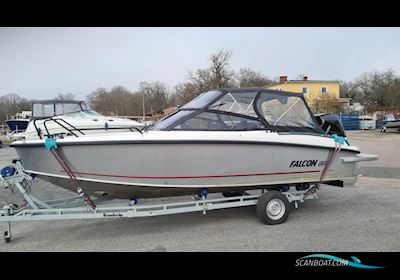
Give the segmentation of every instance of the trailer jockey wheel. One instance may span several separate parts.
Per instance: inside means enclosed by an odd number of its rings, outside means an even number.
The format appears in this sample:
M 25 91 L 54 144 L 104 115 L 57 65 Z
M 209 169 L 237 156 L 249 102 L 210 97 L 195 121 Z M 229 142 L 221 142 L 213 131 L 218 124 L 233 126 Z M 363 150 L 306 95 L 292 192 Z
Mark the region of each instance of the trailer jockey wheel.
M 290 203 L 285 195 L 278 191 L 268 191 L 261 196 L 258 201 L 257 206 L 257 214 L 259 218 L 263 223 L 271 225 L 283 223 L 287 218 L 289 214 L 290 210 Z

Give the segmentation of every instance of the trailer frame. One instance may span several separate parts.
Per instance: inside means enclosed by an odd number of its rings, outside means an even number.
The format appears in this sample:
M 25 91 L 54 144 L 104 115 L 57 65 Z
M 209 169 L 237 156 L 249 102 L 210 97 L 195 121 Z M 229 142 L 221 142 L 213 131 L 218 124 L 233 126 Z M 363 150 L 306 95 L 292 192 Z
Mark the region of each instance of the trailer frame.
M 205 215 L 209 211 L 214 210 L 258 205 L 260 197 L 265 194 L 265 189 L 260 187 L 260 194 L 246 194 L 238 196 L 218 198 L 207 198 L 208 189 L 203 189 L 202 196 L 192 196 L 192 200 L 156 204 L 136 205 L 131 205 L 134 201 L 129 201 L 125 203 L 112 204 L 106 203 L 96 203 L 97 207 L 93 209 L 84 203 L 82 197 L 78 195 L 51 200 L 43 201 L 31 194 L 30 189 L 31 183 L 34 179 L 31 175 L 26 173 L 20 161 L 16 161 L 12 166 L 16 170 L 13 175 L 5 177 L 0 176 L 0 184 L 9 189 L 17 189 L 23 196 L 27 204 L 19 209 L 14 204 L 6 203 L 0 211 L 0 222 L 7 222 L 7 229 L 4 233 L 4 238 L 6 242 L 10 242 L 11 238 L 11 222 L 32 221 L 71 220 L 98 219 L 146 217 L 196 212 L 201 212 Z M 319 189 L 319 183 L 305 190 L 293 190 L 281 189 L 280 191 L 286 198 L 289 203 L 293 203 L 296 209 L 298 207 L 298 203 L 310 199 L 318 198 L 316 193 Z M 275 190 L 267 192 L 279 192 Z

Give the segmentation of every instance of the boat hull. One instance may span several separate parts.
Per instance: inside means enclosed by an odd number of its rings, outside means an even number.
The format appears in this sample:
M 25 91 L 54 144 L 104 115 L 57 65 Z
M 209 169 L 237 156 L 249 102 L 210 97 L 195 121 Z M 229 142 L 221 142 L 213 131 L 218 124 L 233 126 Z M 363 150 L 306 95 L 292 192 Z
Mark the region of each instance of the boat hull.
M 202 188 L 208 188 L 210 192 L 224 192 L 249 189 L 255 189 L 285 184 L 307 183 L 318 182 L 332 148 L 273 143 L 237 141 L 181 141 L 143 142 L 116 144 L 109 143 L 101 145 L 87 144 L 60 146 L 58 151 L 67 161 L 85 192 L 99 196 L 114 198 L 147 197 L 157 197 L 175 195 L 195 194 Z M 64 188 L 73 190 L 74 188 L 67 176 L 51 153 L 42 146 L 15 146 L 21 161 L 27 171 Z M 341 162 L 340 157 L 354 156 L 357 152 L 343 149 L 332 165 L 323 181 L 348 180 L 355 180 L 357 170 L 357 162 Z
M 384 121 L 383 124 L 384 127 L 389 128 L 400 128 L 400 120 L 387 120 L 389 121 Z
M 7 120 L 6 123 L 8 126 L 10 130 L 10 131 L 14 131 L 21 132 L 26 130 L 29 123 L 29 120 L 16 119 L 14 120 Z

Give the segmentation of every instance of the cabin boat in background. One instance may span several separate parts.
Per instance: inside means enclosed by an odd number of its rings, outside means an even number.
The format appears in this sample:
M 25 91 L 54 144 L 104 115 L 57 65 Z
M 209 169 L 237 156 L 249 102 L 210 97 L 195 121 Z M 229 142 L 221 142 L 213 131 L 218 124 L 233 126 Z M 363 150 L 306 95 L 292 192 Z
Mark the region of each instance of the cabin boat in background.
M 16 113 L 12 118 L 11 118 L 5 121 L 11 133 L 16 133 L 25 131 L 30 121 L 31 116 L 32 112 L 30 111 L 24 111 Z
M 48 135 L 57 135 L 62 137 L 101 133 L 108 133 L 115 130 L 122 131 L 128 131 L 134 129 L 141 129 L 145 127 L 145 124 L 132 120 L 108 116 L 104 116 L 93 110 L 83 101 L 73 100 L 41 100 L 32 102 L 32 113 L 31 120 L 25 131 L 14 135 L 14 139 L 39 139 Z
M 400 119 L 396 119 L 393 114 L 386 114 L 383 121 L 382 125 L 381 132 L 386 132 L 387 129 L 396 129 L 400 131 Z

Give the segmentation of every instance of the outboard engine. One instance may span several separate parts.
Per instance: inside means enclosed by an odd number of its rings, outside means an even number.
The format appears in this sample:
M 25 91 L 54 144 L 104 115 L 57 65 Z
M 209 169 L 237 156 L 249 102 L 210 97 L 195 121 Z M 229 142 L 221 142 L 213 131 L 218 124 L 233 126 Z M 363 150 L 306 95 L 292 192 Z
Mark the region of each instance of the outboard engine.
M 328 134 L 333 135 L 331 134 L 336 134 L 339 136 L 346 137 L 345 130 L 341 122 L 339 115 L 335 114 L 317 114 L 319 115 L 315 115 L 315 117 L 318 123 L 322 129 L 323 130 Z

